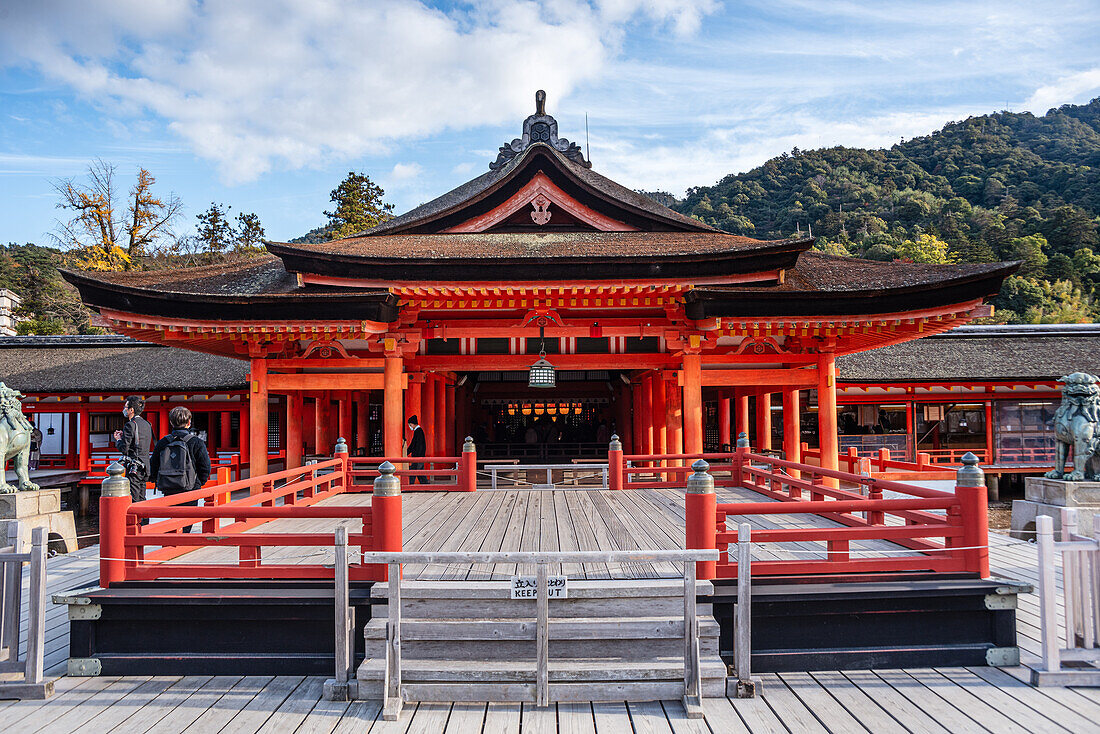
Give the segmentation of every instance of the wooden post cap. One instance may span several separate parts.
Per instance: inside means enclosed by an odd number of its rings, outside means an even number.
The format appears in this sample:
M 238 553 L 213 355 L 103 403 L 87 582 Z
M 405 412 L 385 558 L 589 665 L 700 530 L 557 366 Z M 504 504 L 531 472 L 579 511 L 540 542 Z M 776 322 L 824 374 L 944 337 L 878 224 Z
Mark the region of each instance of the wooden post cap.
M 686 484 L 686 492 L 690 494 L 714 494 L 714 479 L 709 473 L 709 465 L 704 459 L 698 459 L 692 464 L 693 474 L 688 477 Z
M 130 484 L 125 475 L 125 469 L 120 462 L 114 462 L 107 467 L 107 477 L 101 482 L 101 497 L 119 497 L 123 496 L 130 497 Z
M 985 479 L 984 472 L 978 465 L 979 461 L 976 455 L 972 452 L 968 452 L 961 458 L 963 465 L 957 472 L 956 479 L 956 486 L 969 487 L 980 487 L 985 486 Z
M 373 483 L 373 496 L 379 497 L 388 496 L 397 496 L 401 494 L 400 479 L 394 475 L 395 467 L 391 462 L 385 461 L 379 467 L 380 476 L 376 477 Z

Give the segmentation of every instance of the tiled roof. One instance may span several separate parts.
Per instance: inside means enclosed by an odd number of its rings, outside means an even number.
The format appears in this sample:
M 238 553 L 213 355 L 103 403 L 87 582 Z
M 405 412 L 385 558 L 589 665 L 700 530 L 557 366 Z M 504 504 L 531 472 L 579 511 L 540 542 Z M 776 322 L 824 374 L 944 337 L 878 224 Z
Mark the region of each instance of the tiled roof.
M 122 394 L 170 391 L 177 392 L 244 389 L 247 379 L 248 363 L 242 360 L 144 343 L 122 337 L 106 336 L 82 337 L 60 336 L 56 337 L 0 337 L 0 374 L 7 385 L 23 392 L 118 392 Z
M 923 382 L 939 380 L 1056 380 L 1077 370 L 1100 375 L 1100 325 L 1052 325 L 1038 327 L 968 326 L 939 335 L 863 352 L 837 357 L 838 380 L 850 382 Z
M 884 262 L 837 256 L 807 250 L 800 256 L 796 267 L 787 271 L 784 284 L 777 286 L 732 285 L 707 288 L 716 292 L 757 292 L 761 290 L 784 292 L 841 292 L 878 291 L 887 289 L 912 288 L 993 273 L 1012 267 L 1016 263 L 950 264 L 946 265 L 900 262 Z
M 374 236 L 399 232 L 426 220 L 432 219 L 484 194 L 524 165 L 530 157 L 538 153 L 545 153 L 551 156 L 574 177 L 599 194 L 609 199 L 659 218 L 667 220 L 695 231 L 714 231 L 711 227 L 662 205 L 645 195 L 627 188 L 582 165 L 570 160 L 550 146 L 542 143 L 533 143 L 519 155 L 497 170 L 488 172 L 457 187 L 450 191 L 399 216 L 390 219 L 356 236 Z
M 763 250 L 800 242 L 808 246 L 812 240 L 790 240 L 764 241 L 718 232 L 619 232 L 582 231 L 566 232 L 428 234 L 405 234 L 356 237 L 317 244 L 295 243 L 270 243 L 269 247 L 279 254 L 290 250 L 369 259 L 426 259 L 459 260 L 477 259 L 604 258 L 669 257 Z

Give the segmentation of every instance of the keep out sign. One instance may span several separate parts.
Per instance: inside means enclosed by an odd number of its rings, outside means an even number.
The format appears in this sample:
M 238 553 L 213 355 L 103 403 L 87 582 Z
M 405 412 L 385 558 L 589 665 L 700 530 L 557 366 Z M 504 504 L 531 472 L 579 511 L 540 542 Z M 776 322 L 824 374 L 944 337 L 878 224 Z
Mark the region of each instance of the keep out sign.
M 537 576 L 513 576 L 511 580 L 511 599 L 537 599 Z M 555 599 L 561 599 L 568 598 L 568 580 L 566 576 L 548 576 L 548 598 Z

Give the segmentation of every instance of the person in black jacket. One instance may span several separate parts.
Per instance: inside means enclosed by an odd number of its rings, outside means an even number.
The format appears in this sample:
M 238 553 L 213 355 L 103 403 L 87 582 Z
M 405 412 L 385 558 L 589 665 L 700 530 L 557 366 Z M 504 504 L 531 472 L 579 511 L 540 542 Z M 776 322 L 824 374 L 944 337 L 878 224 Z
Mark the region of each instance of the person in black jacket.
M 418 424 L 418 417 L 415 414 L 408 419 L 408 426 L 412 435 L 408 447 L 408 457 L 422 457 L 426 456 L 426 439 L 424 430 Z M 410 485 L 419 481 L 424 484 L 428 484 L 428 477 L 415 475 L 410 479 Z M 410 464 L 410 470 L 420 470 L 424 468 L 424 462 Z
M 122 412 L 126 422 L 121 430 L 115 431 L 113 435 L 116 449 L 122 454 L 121 462 L 126 470 L 126 476 L 130 483 L 130 491 L 133 503 L 145 500 L 146 482 L 149 475 L 150 448 L 153 443 L 153 433 L 151 425 L 142 416 L 144 401 L 141 397 L 133 395 L 125 398 Z
M 199 489 L 206 483 L 211 474 L 211 465 L 207 447 L 201 438 L 191 432 L 192 415 L 190 410 L 182 406 L 178 406 L 169 411 L 169 423 L 172 429 L 170 434 L 160 439 L 154 448 L 151 459 L 150 473 L 151 479 L 166 496 Z M 163 457 L 171 454 L 166 452 L 174 440 L 185 444 L 195 478 L 191 487 L 175 486 L 169 482 L 168 472 Z M 177 504 L 198 506 L 198 499 Z M 173 474 L 172 482 L 177 481 L 179 474 Z M 190 532 L 190 526 L 185 526 L 182 531 Z

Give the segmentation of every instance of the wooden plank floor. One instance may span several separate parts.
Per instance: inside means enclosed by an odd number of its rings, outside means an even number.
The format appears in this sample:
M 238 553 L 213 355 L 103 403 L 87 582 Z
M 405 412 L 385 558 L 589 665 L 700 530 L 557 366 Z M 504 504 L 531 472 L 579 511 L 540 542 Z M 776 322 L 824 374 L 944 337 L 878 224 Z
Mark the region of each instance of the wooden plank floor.
M 470 493 L 411 492 L 403 494 L 403 529 L 405 551 L 596 550 L 682 549 L 684 542 L 684 498 L 682 489 L 641 489 L 628 491 L 586 490 L 504 490 Z M 406 565 L 405 576 L 414 579 L 488 580 L 509 578 L 517 572 L 514 564 L 480 564 L 472 566 Z M 630 564 L 570 564 L 566 570 L 571 577 L 589 579 L 678 577 L 682 571 L 671 564 Z M 826 558 L 825 543 L 802 542 L 754 546 L 755 560 L 789 559 L 808 560 Z M 839 523 L 809 514 L 748 516 L 743 518 L 756 529 L 783 527 L 841 527 Z M 264 563 L 333 563 L 332 549 L 286 548 L 263 550 Z M 262 532 L 331 532 L 338 521 L 321 519 L 306 521 L 276 521 L 263 525 Z M 851 550 L 906 555 L 915 554 L 889 541 L 851 541 Z M 203 549 L 188 555 L 189 560 L 213 563 L 235 563 L 235 549 Z M 748 489 L 718 488 L 718 501 L 733 503 L 771 501 Z M 320 504 L 369 505 L 369 493 L 341 495 Z M 730 518 L 731 529 L 741 518 Z M 533 567 L 518 570 L 534 573 Z
M 629 732 L 929 732 L 1096 732 L 1100 721 L 1100 689 L 1066 688 L 1035 689 L 1025 684 L 1027 668 L 976 668 L 814 672 L 764 675 L 764 694 L 756 700 L 707 700 L 704 721 L 686 719 L 678 701 L 637 704 L 561 704 L 545 709 L 516 704 L 422 704 L 409 707 L 399 722 L 381 722 L 377 702 L 334 703 L 321 700 L 321 678 L 294 676 L 229 676 L 60 678 L 55 696 L 45 702 L 0 701 L 0 718 L 5 732 L 398 732 L 587 732 L 594 734 Z M 407 494 L 405 508 L 406 546 L 426 548 L 561 547 L 677 547 L 682 529 L 682 493 L 649 490 L 610 497 L 604 492 L 502 492 L 465 495 Z M 97 546 L 49 560 L 48 594 L 95 584 L 98 574 Z M 990 539 L 993 572 L 1028 582 L 1037 582 L 1036 546 L 995 534 Z M 54 676 L 64 674 L 69 629 L 64 606 L 47 611 L 47 671 Z M 1035 594 L 1021 595 L 1017 628 L 1025 664 L 1038 660 L 1038 609 Z M 491 569 L 427 569 L 423 572 L 449 578 L 484 578 L 511 570 Z M 605 566 L 582 569 L 591 578 L 664 572 L 655 568 L 609 568 Z M 723 493 L 723 502 L 756 499 L 750 494 Z M 777 557 L 803 546 L 792 544 L 788 549 L 770 549 Z M 790 524 L 818 519 L 789 516 Z M 370 501 L 365 495 L 345 499 Z

